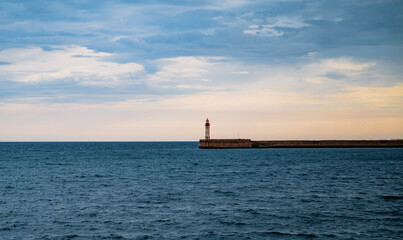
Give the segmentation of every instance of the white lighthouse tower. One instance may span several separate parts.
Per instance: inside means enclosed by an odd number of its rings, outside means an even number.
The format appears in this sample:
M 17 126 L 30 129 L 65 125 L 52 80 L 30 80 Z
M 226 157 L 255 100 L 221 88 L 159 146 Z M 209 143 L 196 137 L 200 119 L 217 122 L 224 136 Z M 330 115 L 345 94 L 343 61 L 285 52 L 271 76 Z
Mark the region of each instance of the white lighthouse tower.
M 208 118 L 206 119 L 205 128 L 205 138 L 206 140 L 210 139 L 210 124 Z

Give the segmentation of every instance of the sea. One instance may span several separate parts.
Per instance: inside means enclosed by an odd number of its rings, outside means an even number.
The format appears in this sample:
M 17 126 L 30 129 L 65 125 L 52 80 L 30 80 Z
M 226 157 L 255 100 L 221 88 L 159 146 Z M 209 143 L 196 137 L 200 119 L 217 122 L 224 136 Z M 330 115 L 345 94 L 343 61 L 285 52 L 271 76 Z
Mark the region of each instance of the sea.
M 399 148 L 259 149 L 198 149 L 198 142 L 60 142 L 4 143 L 0 144 L 0 240 L 35 239 L 56 240 L 75 239 L 269 239 L 403 239 L 403 149 Z

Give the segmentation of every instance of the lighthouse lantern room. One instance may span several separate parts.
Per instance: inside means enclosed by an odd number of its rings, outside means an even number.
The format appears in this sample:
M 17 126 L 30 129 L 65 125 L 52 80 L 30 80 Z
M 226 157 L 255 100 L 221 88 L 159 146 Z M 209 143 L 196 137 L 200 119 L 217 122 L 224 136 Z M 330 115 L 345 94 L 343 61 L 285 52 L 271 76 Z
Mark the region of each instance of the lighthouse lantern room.
M 210 124 L 208 118 L 206 119 L 205 128 L 205 138 L 206 140 L 210 139 Z

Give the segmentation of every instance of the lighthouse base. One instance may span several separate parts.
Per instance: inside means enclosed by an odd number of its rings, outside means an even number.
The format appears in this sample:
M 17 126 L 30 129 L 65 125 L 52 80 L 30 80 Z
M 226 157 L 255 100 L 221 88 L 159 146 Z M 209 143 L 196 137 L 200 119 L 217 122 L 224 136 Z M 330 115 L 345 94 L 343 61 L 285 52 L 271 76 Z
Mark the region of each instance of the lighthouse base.
M 200 139 L 199 146 L 199 148 L 252 148 L 252 143 L 251 139 Z

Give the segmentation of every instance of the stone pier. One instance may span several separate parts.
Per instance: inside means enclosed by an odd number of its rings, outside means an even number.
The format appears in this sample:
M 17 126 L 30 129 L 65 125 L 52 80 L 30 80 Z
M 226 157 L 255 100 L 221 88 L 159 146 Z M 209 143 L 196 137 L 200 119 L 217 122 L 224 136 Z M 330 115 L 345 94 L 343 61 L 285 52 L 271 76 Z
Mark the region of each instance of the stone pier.
M 211 148 L 215 149 L 226 148 L 357 148 L 390 147 L 403 147 L 403 140 L 282 140 L 260 141 L 256 141 L 249 139 L 201 139 L 199 143 L 199 148 Z

